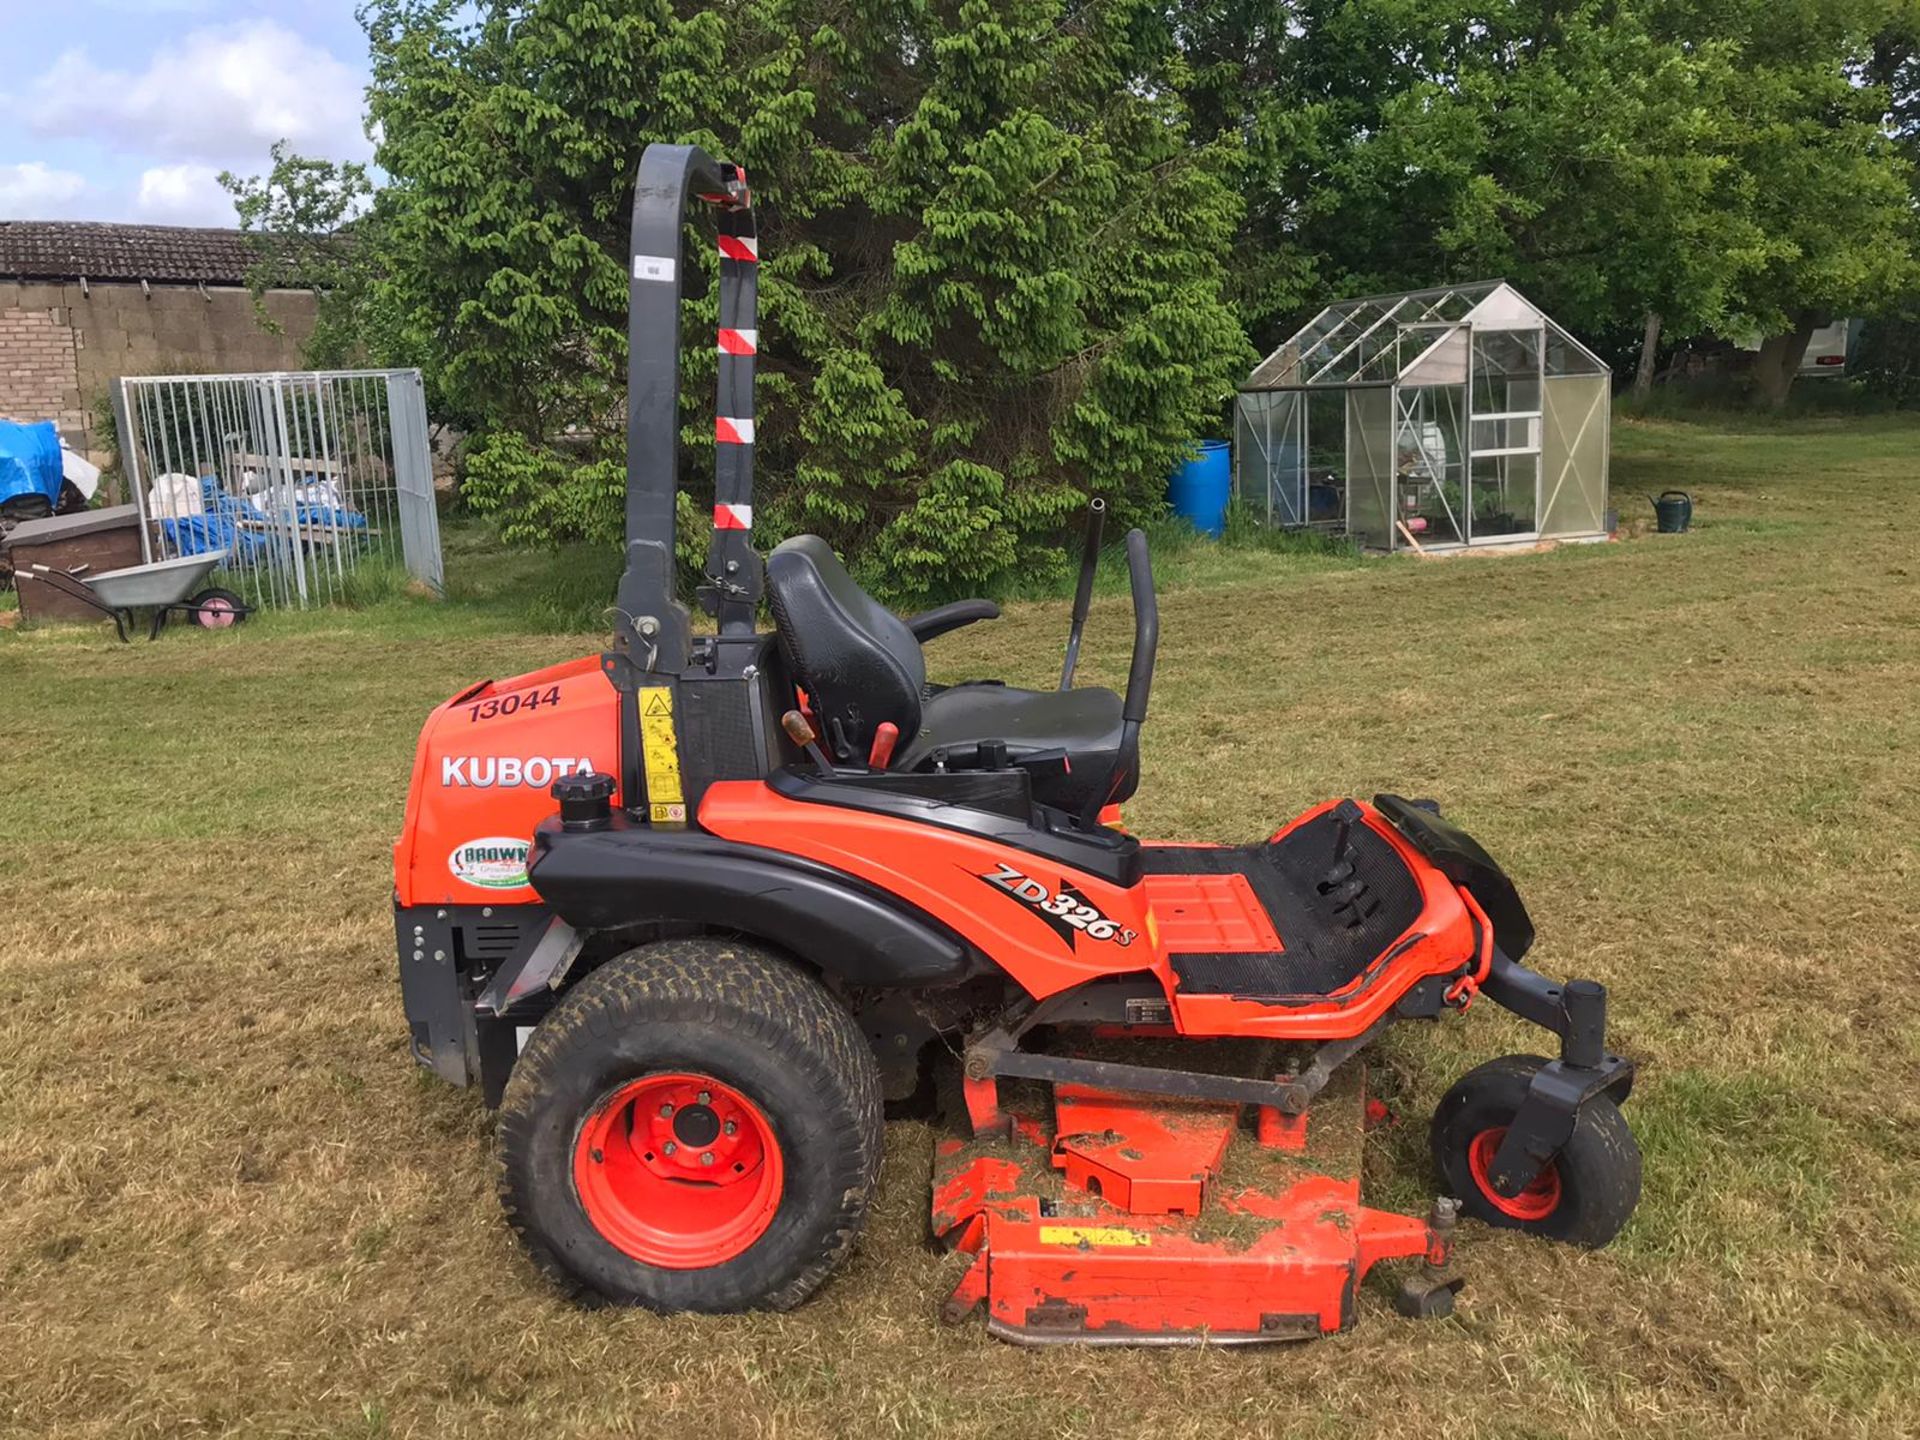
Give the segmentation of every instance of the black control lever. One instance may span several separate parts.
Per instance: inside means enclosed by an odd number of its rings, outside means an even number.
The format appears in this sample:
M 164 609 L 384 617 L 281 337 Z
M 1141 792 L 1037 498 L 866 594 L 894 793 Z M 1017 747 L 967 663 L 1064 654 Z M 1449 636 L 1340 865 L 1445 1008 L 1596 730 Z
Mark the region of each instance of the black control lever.
M 1357 877 L 1352 858 L 1352 830 L 1355 825 L 1364 823 L 1363 811 L 1350 799 L 1344 799 L 1330 812 L 1336 826 L 1332 863 L 1317 886 L 1318 893 L 1332 902 L 1335 916 L 1349 929 L 1355 929 L 1378 908 L 1379 901 L 1371 896 L 1365 883 Z
M 818 742 L 816 733 L 801 712 L 796 709 L 784 713 L 781 720 L 782 726 L 789 739 L 813 759 L 820 775 L 824 778 L 835 779 L 835 770 Z
M 1097 496 L 1090 499 L 1082 560 L 1073 605 L 1070 630 L 1059 689 L 1065 691 L 1071 688 L 1091 600 L 1100 552 L 1106 504 L 1103 498 Z

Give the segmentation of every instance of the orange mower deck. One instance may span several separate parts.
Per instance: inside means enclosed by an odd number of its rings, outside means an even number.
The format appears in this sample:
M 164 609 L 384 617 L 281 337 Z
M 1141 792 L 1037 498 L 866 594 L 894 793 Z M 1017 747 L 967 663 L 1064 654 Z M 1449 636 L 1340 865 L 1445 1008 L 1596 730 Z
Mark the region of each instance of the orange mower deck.
M 1451 1211 L 1424 1221 L 1363 1205 L 1359 1169 L 1367 1102 L 1358 1068 L 1300 1117 L 1233 1104 L 1116 1094 L 1073 1085 L 1001 1096 L 1006 1131 L 939 1142 L 935 1158 L 932 1208 L 934 1233 L 973 1258 L 942 1311 L 955 1324 L 983 1308 L 990 1333 L 1021 1344 L 1263 1343 L 1304 1339 L 1345 1329 L 1352 1323 L 1360 1284 L 1379 1261 L 1418 1259 L 1422 1264 L 1409 1284 L 1416 1294 L 1450 1294 L 1459 1282 L 1445 1273 L 1450 1247 Z

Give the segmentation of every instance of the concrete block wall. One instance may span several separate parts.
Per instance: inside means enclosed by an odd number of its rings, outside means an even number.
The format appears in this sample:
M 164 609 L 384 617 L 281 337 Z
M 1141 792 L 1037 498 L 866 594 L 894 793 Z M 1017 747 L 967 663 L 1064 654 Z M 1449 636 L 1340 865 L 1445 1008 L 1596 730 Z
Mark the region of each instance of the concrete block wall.
M 267 312 L 281 328 L 278 334 L 259 324 L 252 294 L 242 288 L 152 285 L 144 292 L 139 284 L 92 283 L 84 294 L 79 284 L 0 282 L 0 417 L 21 420 L 54 419 L 71 446 L 100 460 L 112 444 L 112 435 L 94 435 L 94 407 L 114 379 L 124 375 L 235 373 L 298 369 L 315 320 L 315 297 L 308 291 L 270 291 L 262 299 Z

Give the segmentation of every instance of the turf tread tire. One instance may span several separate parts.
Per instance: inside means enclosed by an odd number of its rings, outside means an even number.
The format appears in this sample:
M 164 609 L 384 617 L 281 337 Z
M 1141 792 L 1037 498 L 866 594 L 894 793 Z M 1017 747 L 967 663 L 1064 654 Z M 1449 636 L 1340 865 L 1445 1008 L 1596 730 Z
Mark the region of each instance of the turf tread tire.
M 1556 1160 L 1562 1184 L 1562 1203 L 1543 1220 L 1524 1220 L 1501 1211 L 1482 1193 L 1473 1175 L 1466 1155 L 1473 1136 L 1486 1128 L 1506 1125 L 1515 1117 L 1537 1071 L 1548 1062 L 1535 1055 L 1509 1055 L 1484 1063 L 1458 1079 L 1435 1109 L 1430 1135 L 1433 1160 L 1447 1193 L 1459 1199 L 1467 1215 L 1491 1225 L 1590 1248 L 1601 1248 L 1616 1236 L 1638 1205 L 1643 1180 L 1640 1149 L 1617 1105 L 1607 1096 L 1596 1097 L 1581 1108 L 1572 1134 Z
M 819 981 L 776 954 L 748 944 L 702 936 L 654 941 L 613 958 L 576 985 L 536 1028 L 510 1075 L 499 1113 L 499 1195 L 508 1220 L 538 1268 L 564 1292 L 585 1304 L 622 1303 L 665 1311 L 786 1310 L 804 1301 L 841 1265 L 858 1240 L 877 1179 L 884 1143 L 883 1103 L 877 1064 L 854 1020 Z M 739 1256 L 706 1270 L 675 1270 L 645 1265 L 611 1246 L 587 1220 L 570 1172 L 575 1138 L 598 1098 L 622 1081 L 653 1070 L 695 1069 L 742 1089 L 768 1114 L 784 1149 L 787 1188 L 769 1231 Z

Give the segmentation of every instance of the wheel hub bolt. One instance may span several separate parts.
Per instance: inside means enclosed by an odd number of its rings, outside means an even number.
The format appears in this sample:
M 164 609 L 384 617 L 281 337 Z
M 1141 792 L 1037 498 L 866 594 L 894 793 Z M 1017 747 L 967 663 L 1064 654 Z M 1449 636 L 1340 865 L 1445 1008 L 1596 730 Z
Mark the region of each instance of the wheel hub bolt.
M 677 1146 L 673 1141 L 667 1141 L 663 1148 L 663 1152 L 667 1155 L 672 1155 L 676 1152 Z
M 715 1162 L 715 1157 L 711 1151 L 701 1153 L 701 1164 L 704 1166 L 712 1166 Z
M 664 1103 L 660 1108 L 660 1114 L 662 1118 L 671 1117 L 674 1112 L 674 1106 L 670 1103 Z
M 723 1128 L 725 1134 L 730 1136 L 736 1134 L 737 1130 L 737 1123 L 730 1119 L 725 1122 Z
M 710 1092 L 704 1090 L 698 1093 L 698 1102 L 703 1105 L 711 1104 L 711 1096 Z

